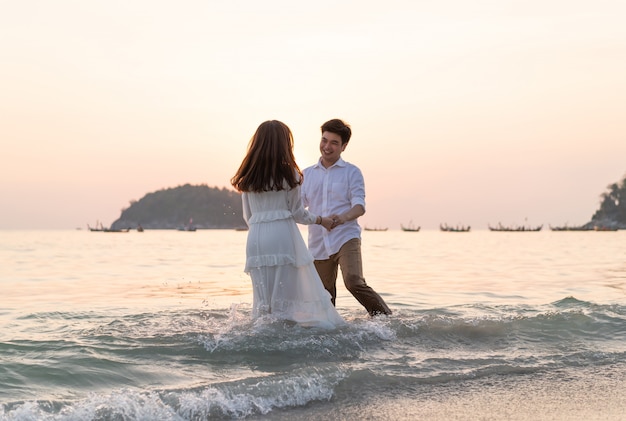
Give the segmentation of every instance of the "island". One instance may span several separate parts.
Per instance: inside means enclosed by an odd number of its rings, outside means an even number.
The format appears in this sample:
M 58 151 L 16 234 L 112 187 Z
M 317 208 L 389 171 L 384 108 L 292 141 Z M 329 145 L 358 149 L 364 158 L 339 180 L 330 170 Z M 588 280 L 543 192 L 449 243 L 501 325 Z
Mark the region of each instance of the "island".
M 174 229 L 190 231 L 198 229 L 239 229 L 247 227 L 243 218 L 241 194 L 235 191 L 224 188 L 210 187 L 206 185 L 196 185 L 186 184 L 178 187 L 164 189 L 147 194 L 138 201 L 131 201 L 129 207 L 122 210 L 120 217 L 111 226 L 111 230 L 128 229 Z

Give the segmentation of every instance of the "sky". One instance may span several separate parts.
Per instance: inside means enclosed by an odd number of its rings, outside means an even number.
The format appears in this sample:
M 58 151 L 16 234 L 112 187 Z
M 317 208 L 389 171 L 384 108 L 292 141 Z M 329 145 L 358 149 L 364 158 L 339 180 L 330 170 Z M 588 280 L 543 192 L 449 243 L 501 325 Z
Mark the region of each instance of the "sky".
M 626 5 L 623 0 L 390 0 L 384 1 L 202 0 L 0 1 L 0 229 L 71 229 L 115 222 L 122 210 L 151 192 L 190 183 L 231 189 L 230 180 L 245 154 L 249 140 L 260 123 L 273 118 L 286 122 L 294 134 L 296 158 L 302 169 L 318 161 L 321 123 L 339 117 L 352 125 L 353 136 L 342 157 L 360 167 L 365 177 L 367 212 L 360 220 L 362 226 L 397 229 L 410 223 L 434 230 L 440 223 L 472 225 L 473 229 L 486 229 L 488 224 L 575 225 L 589 222 L 609 184 L 621 181 L 626 175 Z

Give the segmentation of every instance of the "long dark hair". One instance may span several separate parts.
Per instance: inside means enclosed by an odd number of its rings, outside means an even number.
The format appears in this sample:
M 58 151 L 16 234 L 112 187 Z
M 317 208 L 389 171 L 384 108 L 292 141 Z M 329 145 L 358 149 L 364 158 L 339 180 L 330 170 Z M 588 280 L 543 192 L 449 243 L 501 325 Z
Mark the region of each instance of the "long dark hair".
M 247 153 L 235 175 L 231 179 L 231 183 L 239 192 L 248 192 L 279 191 L 285 189 L 285 184 L 292 188 L 302 183 L 302 172 L 295 161 L 293 153 L 293 135 L 288 126 L 278 120 L 270 120 L 262 123 L 257 129 L 249 143 Z

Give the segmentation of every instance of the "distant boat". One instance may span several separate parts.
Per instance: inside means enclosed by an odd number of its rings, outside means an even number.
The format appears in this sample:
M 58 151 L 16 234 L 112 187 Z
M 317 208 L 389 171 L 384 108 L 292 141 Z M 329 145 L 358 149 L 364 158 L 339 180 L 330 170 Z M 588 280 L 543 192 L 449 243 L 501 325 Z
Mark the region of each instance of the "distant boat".
M 87 226 L 89 230 L 89 231 L 96 232 L 100 231 L 100 232 L 105 230 L 101 222 L 97 221 L 95 227 L 91 227 L 88 223 Z
M 440 230 L 446 232 L 469 232 L 471 228 L 469 225 L 467 226 L 462 225 L 453 227 L 446 224 L 440 224 Z
M 550 226 L 551 231 L 616 231 L 620 229 L 615 226 L 600 225 L 596 225 L 590 226 L 592 225 L 587 224 L 580 226 L 573 226 L 571 227 L 566 224 L 566 225 L 559 227 L 554 227 Z
M 364 230 L 367 231 L 386 231 L 389 229 L 387 228 L 372 228 L 364 227 Z
M 543 224 L 535 227 L 527 226 L 503 226 L 500 222 L 497 227 L 493 227 L 490 225 L 488 225 L 489 230 L 492 231 L 516 232 L 534 232 L 541 231 Z
M 194 226 L 193 225 L 193 220 L 194 219 L 190 218 L 189 223 L 183 226 L 178 228 L 178 231 L 187 231 L 191 232 L 196 231 L 196 227 Z
M 90 227 L 89 224 L 87 225 L 89 230 L 93 232 L 128 232 L 130 228 L 122 229 L 117 229 L 105 228 L 102 224 L 101 222 L 97 222 L 95 227 Z
M 553 227 L 550 225 L 549 227 L 551 231 L 586 231 L 593 230 L 593 228 L 592 227 L 582 226 L 570 226 L 566 225 L 558 227 Z
M 593 230 L 594 229 L 596 231 L 617 231 L 618 229 L 617 227 L 603 226 L 594 226 Z
M 412 222 L 409 222 L 409 225 L 406 227 L 401 224 L 401 227 L 402 231 L 411 232 L 419 232 L 421 228 L 421 226 L 414 226 Z

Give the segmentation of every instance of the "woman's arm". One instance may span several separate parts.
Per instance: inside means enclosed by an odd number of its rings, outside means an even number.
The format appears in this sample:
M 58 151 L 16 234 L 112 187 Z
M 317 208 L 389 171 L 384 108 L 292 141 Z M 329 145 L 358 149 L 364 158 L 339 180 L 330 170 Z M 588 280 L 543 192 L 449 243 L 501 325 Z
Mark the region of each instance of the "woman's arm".
M 251 216 L 251 212 L 248 199 L 248 195 L 246 192 L 242 193 L 242 198 L 243 218 L 247 225 L 249 225 L 249 223 L 248 222 Z
M 288 207 L 294 218 L 297 223 L 305 225 L 315 224 L 324 226 L 329 231 L 333 223 L 331 218 L 313 214 L 303 207 L 300 187 L 299 185 L 294 188 L 290 189 L 287 193 Z

